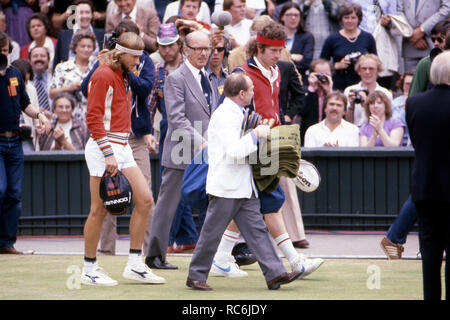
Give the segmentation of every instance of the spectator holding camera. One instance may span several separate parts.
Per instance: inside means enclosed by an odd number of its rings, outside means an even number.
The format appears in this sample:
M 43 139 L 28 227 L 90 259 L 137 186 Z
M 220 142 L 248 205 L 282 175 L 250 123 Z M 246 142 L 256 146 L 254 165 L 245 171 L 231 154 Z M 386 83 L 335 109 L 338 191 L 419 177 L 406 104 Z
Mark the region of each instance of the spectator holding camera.
M 368 96 L 364 104 L 365 112 L 368 120 L 360 129 L 360 146 L 386 146 L 397 147 L 401 144 L 404 131 L 404 125 L 401 120 L 392 118 L 392 114 L 391 101 L 387 95 L 380 91 L 375 91 Z
M 349 101 L 349 105 L 345 116 L 346 120 L 353 123 L 359 127 L 361 127 L 368 119 L 364 110 L 363 104 L 366 99 L 367 95 L 376 91 L 381 91 L 388 97 L 390 102 L 392 103 L 392 93 L 387 89 L 381 86 L 376 82 L 379 74 L 383 69 L 381 60 L 374 54 L 363 54 L 358 60 L 355 66 L 356 71 L 361 80 L 359 83 L 350 86 L 345 89 L 344 93 L 347 97 Z
M 345 3 L 340 6 L 338 16 L 343 28 L 327 37 L 323 46 L 320 57 L 327 60 L 332 59 L 334 71 L 333 77 L 334 89 L 342 91 L 347 87 L 356 83 L 361 80 L 358 74 L 354 69 L 355 65 L 360 55 L 367 53 L 377 54 L 376 45 L 373 35 L 358 28 L 362 20 L 362 9 L 360 5 L 352 3 Z

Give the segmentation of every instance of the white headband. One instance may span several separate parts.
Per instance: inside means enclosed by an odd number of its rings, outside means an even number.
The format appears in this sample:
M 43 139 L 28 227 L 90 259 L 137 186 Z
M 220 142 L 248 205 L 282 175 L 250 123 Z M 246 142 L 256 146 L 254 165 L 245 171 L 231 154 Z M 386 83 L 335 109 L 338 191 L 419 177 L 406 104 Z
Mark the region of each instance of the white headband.
M 143 54 L 143 50 L 136 50 L 127 48 L 122 46 L 117 43 L 116 42 L 115 49 L 116 49 L 122 52 L 137 56 L 141 56 Z

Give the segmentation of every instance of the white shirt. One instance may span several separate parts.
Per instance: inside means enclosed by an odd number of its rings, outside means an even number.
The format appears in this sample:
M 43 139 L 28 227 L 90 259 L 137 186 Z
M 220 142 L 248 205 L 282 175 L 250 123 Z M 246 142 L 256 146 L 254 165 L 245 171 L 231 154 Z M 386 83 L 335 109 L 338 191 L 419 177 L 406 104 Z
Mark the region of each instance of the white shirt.
M 326 143 L 336 144 L 336 141 L 340 147 L 359 147 L 359 128 L 355 125 L 342 119 L 341 124 L 332 131 L 325 125 L 325 120 L 318 123 L 309 127 L 306 132 L 305 136 L 305 140 L 304 147 L 322 147 Z
M 195 67 L 190 63 L 188 59 L 185 60 L 186 65 L 193 75 L 197 82 L 201 90 L 202 88 L 201 82 L 201 78 L 200 71 L 202 71 L 206 77 L 207 74 L 205 68 L 199 69 Z
M 124 13 L 121 14 L 122 20 L 126 18 L 128 16 L 130 17 L 132 21 L 136 23 L 137 6 L 136 4 L 133 9 L 130 13 L 129 15 L 128 15 Z
M 243 20 L 233 26 L 229 25 L 225 26 L 224 30 L 229 34 L 231 34 L 235 39 L 239 45 L 240 46 L 245 46 L 251 35 L 250 34 L 250 29 L 253 22 L 254 21 L 244 18 Z
M 368 121 L 364 108 L 361 104 L 355 104 L 354 111 L 354 119 L 353 123 L 357 126 L 360 127 L 365 123 Z M 344 91 L 344 93 L 348 100 L 348 96 L 351 90 L 359 90 L 366 87 L 361 83 L 363 82 L 358 82 L 360 83 L 347 87 Z M 387 95 L 387 96 L 390 100 L 392 106 L 392 99 L 393 101 L 392 93 L 387 89 L 381 86 L 377 83 L 376 86 L 375 91 L 380 91 Z M 348 102 L 348 107 L 350 106 L 350 102 Z

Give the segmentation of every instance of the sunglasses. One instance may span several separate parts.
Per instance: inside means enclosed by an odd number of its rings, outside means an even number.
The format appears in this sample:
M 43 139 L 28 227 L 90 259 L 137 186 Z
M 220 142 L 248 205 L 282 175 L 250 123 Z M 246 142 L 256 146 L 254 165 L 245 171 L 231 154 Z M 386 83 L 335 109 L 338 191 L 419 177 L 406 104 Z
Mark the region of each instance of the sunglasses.
M 441 37 L 437 37 L 431 36 L 431 41 L 433 42 L 437 41 L 439 43 L 443 43 L 444 39 Z
M 213 49 L 213 51 L 217 50 L 218 53 L 219 51 L 219 53 L 224 51 L 225 49 L 225 47 L 217 47 Z

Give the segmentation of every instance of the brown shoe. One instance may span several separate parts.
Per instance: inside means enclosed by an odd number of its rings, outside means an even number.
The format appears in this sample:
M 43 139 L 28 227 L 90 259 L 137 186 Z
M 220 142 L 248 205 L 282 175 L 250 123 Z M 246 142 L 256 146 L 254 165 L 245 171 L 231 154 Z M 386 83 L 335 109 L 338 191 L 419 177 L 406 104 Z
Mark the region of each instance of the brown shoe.
M 188 251 L 194 250 L 196 246 L 196 243 L 192 244 L 180 245 L 178 245 L 175 247 L 173 247 L 173 253 L 182 253 Z
M 201 281 L 193 280 L 189 278 L 187 278 L 186 285 L 191 288 L 195 290 L 207 291 L 212 290 L 212 286 L 211 288 L 204 280 Z
M 275 290 L 280 288 L 280 285 L 289 283 L 293 281 L 303 274 L 303 272 L 301 271 L 293 271 L 289 273 L 284 273 L 284 274 L 274 279 L 267 282 L 267 287 L 268 285 L 269 290 Z
M 24 253 L 22 252 L 17 250 L 13 247 L 9 247 L 11 248 L 0 248 L 0 254 L 16 254 L 20 255 Z
M 381 241 L 380 243 L 381 247 L 389 260 L 402 259 L 402 253 L 404 250 L 403 245 L 394 243 L 390 241 L 387 237 L 384 237 Z
M 305 239 L 303 240 L 293 242 L 293 246 L 296 248 L 300 248 L 301 249 L 310 247 L 309 246 L 309 242 Z
M 174 247 L 172 246 L 168 246 L 167 251 L 166 249 L 166 253 L 173 253 L 174 251 Z

